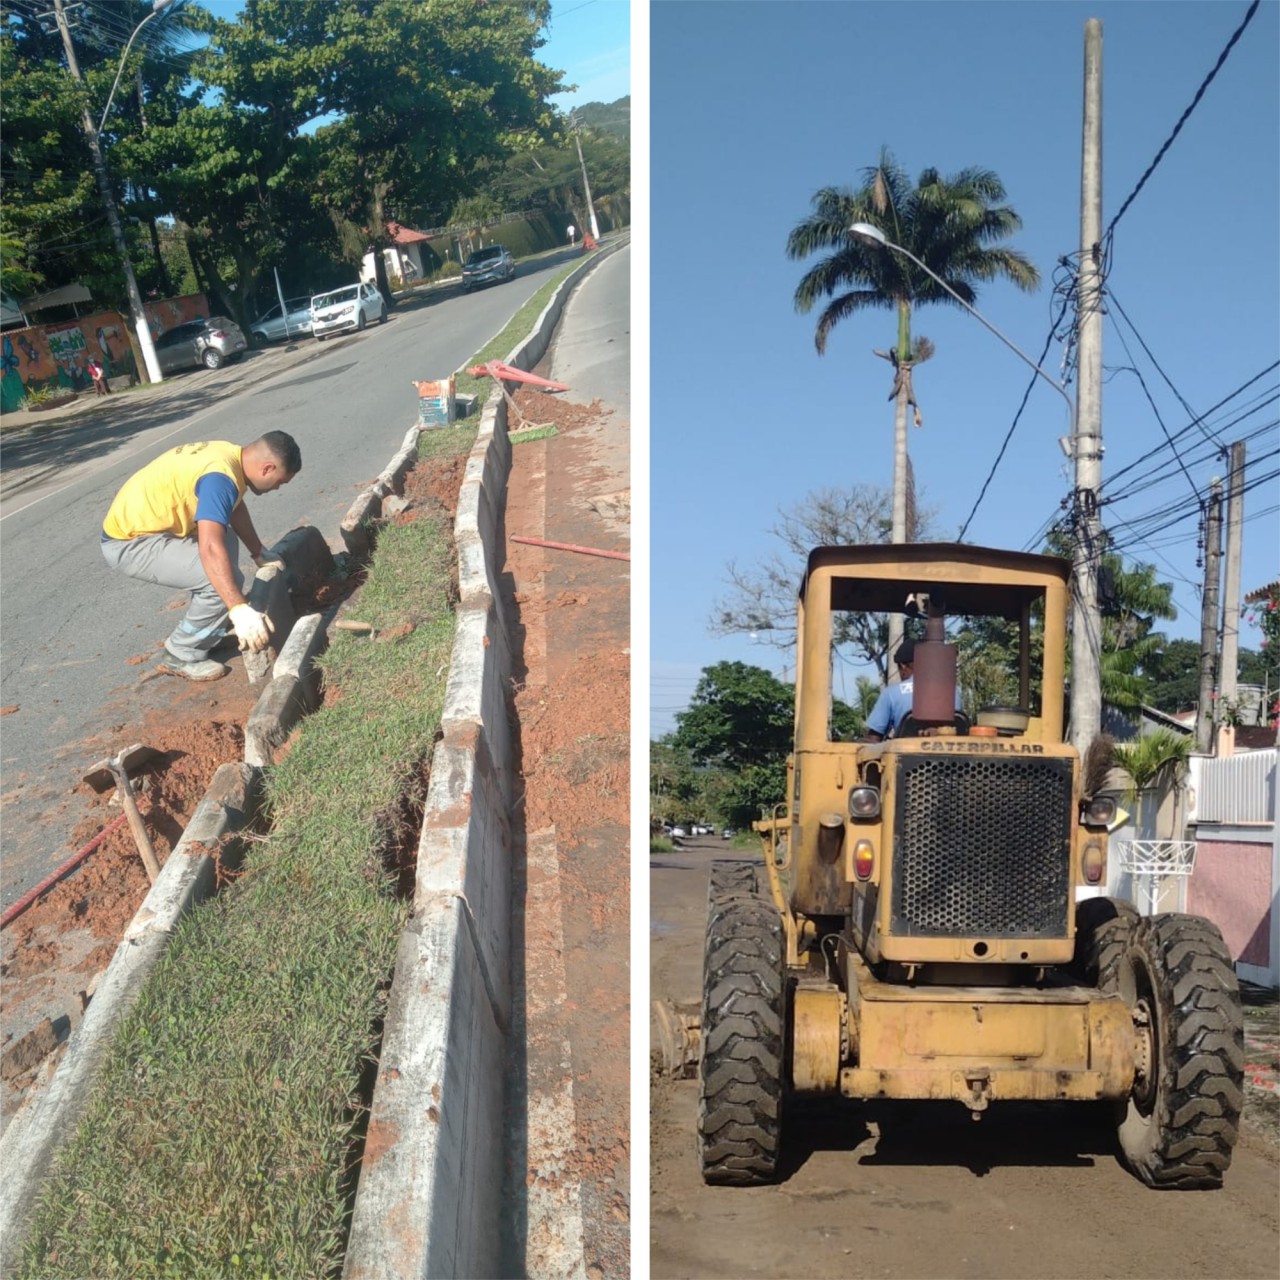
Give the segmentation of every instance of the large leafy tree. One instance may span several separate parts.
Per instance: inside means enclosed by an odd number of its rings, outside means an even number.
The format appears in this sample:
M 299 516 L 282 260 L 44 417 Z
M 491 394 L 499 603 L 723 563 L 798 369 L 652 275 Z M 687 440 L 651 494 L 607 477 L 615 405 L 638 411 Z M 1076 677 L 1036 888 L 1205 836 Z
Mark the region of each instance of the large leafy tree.
M 823 302 L 815 330 L 815 348 L 823 355 L 834 326 L 864 309 L 893 309 L 897 318 L 897 343 L 882 355 L 893 364 L 894 380 L 890 398 L 895 402 L 892 540 L 908 541 L 907 502 L 908 483 L 907 410 L 915 409 L 917 425 L 922 425 L 912 383 L 912 369 L 932 354 L 932 343 L 911 333 L 912 309 L 925 304 L 957 305 L 951 295 L 911 261 L 894 251 L 861 242 L 848 231 L 855 222 L 869 223 L 921 260 L 969 305 L 976 301 L 978 284 L 1002 278 L 1027 291 L 1039 286 L 1039 272 L 1022 253 L 1000 244 L 1021 227 L 1021 219 L 1005 202 L 1005 189 L 995 172 L 969 167 L 947 177 L 929 167 L 913 182 L 885 147 L 877 164 L 863 171 L 863 183 L 858 189 L 826 187 L 813 194 L 811 213 L 790 231 L 785 249 L 789 257 L 800 262 L 821 255 L 803 274 L 793 297 L 797 310 L 806 315 Z M 891 619 L 890 648 L 901 635 L 901 620 Z
M 535 58 L 550 11 L 547 0 L 481 4 L 466 0 L 249 0 L 239 20 L 222 33 L 228 57 L 218 80 L 230 99 L 326 122 L 315 133 L 310 167 L 316 204 L 339 224 L 356 228 L 361 253 L 387 244 L 387 220 L 418 222 L 442 218 L 460 197 L 472 191 L 480 164 L 550 137 L 556 118 L 547 99 L 561 89 L 561 75 Z M 389 297 L 381 252 L 375 254 L 379 285 Z

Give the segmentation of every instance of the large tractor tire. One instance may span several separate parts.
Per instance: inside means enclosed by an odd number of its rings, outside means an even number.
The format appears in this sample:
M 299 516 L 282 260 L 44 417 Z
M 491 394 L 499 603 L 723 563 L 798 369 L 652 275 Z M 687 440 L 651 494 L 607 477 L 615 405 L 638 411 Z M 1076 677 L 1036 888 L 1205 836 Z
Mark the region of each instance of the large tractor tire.
M 716 903 L 737 896 L 757 897 L 759 890 L 759 867 L 756 863 L 734 860 L 718 859 L 712 862 L 708 892 L 709 914 L 714 911 Z
M 714 866 L 709 895 L 701 1031 L 698 1145 L 703 1179 L 710 1184 L 749 1185 L 772 1180 L 780 1153 L 786 1034 L 786 992 L 782 922 L 776 909 L 757 895 L 755 866 L 723 862 Z
M 1120 966 L 1117 986 L 1133 1011 L 1138 1039 L 1138 1069 L 1130 1098 L 1118 1131 L 1124 1158 L 1139 1178 L 1151 1188 L 1208 1189 L 1219 1187 L 1232 1158 L 1243 1101 L 1243 1015 L 1232 958 L 1216 926 L 1201 918 L 1182 914 L 1166 914 L 1139 921 Z
M 1108 992 L 1116 991 L 1120 965 L 1140 916 L 1129 902 L 1102 897 L 1083 900 L 1077 905 L 1075 951 L 1072 967 L 1075 977 L 1084 984 Z

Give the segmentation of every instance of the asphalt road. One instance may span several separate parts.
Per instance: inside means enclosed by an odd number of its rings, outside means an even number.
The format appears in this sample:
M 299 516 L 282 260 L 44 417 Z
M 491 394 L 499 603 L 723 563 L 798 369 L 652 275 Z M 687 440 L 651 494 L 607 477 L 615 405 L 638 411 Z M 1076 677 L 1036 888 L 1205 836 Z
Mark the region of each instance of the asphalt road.
M 288 430 L 300 443 L 304 469 L 288 486 L 274 494 L 248 498 L 250 515 L 268 545 L 296 525 L 316 526 L 335 550 L 342 547 L 338 524 L 358 492 L 383 469 L 418 416 L 413 380 L 445 377 L 490 341 L 567 256 L 568 252 L 523 265 L 515 281 L 463 296 L 450 290 L 424 294 L 394 311 L 388 323 L 351 336 L 301 344 L 295 353 L 265 352 L 219 372 L 180 374 L 151 401 L 129 397 L 92 422 L 73 420 L 6 434 L 0 454 L 0 572 L 5 586 L 0 624 L 0 706 L 18 708 L 0 718 L 0 902 L 8 905 L 73 851 L 68 838 L 84 812 L 72 793 L 82 774 L 102 753 L 84 750 L 85 739 L 125 719 L 141 669 L 127 660 L 154 648 L 173 627 L 178 594 L 109 572 L 98 548 L 101 521 L 118 488 L 131 473 L 166 449 L 203 438 L 246 442 L 271 429 Z M 281 370 L 256 383 L 257 372 L 275 365 Z

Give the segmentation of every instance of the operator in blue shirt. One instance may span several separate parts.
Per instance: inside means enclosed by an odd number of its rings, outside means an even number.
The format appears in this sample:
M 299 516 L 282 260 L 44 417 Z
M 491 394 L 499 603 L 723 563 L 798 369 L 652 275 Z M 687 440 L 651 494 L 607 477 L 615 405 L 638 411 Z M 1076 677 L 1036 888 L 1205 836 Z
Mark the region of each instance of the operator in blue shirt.
M 872 742 L 880 742 L 892 731 L 896 734 L 902 723 L 911 714 L 913 701 L 914 642 L 908 639 L 901 644 L 895 653 L 894 659 L 899 675 L 899 682 L 889 686 L 883 690 L 866 722 L 866 738 Z M 956 709 L 960 710 L 961 704 L 959 687 L 956 692 Z

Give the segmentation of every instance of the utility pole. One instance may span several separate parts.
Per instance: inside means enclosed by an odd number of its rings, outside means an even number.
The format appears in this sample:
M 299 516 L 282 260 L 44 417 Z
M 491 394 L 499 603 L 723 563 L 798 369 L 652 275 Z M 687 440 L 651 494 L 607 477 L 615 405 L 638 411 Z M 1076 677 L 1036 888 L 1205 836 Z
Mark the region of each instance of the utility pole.
M 1085 50 L 1081 186 L 1081 250 L 1077 282 L 1078 389 L 1074 430 L 1075 488 L 1072 498 L 1073 532 L 1072 670 L 1070 719 L 1072 744 L 1083 755 L 1099 732 L 1101 721 L 1101 626 L 1098 602 L 1098 570 L 1103 548 L 1098 498 L 1101 475 L 1102 308 L 1101 277 L 1102 143 L 1102 25 L 1092 18 L 1085 23 Z
M 124 271 L 131 315 L 135 328 L 138 345 L 142 352 L 148 380 L 155 384 L 163 380 L 140 293 L 137 284 L 109 178 L 99 136 L 85 94 L 82 117 L 83 128 L 90 148 L 93 165 L 115 246 Z M 63 42 L 69 69 L 83 89 L 84 84 L 64 10 L 63 0 L 53 0 L 55 19 Z
M 1215 718 L 1214 711 L 1215 659 L 1217 655 L 1217 631 L 1221 549 L 1221 481 L 1216 476 L 1212 481 L 1206 519 L 1205 573 L 1202 601 L 1202 620 L 1199 693 L 1196 738 L 1197 751 L 1211 753 Z
M 600 237 L 596 216 L 592 200 L 586 168 L 581 147 L 579 130 L 575 118 L 574 125 L 574 136 L 582 174 L 588 215 L 591 233 L 594 239 L 598 242 Z
M 1230 472 L 1227 491 L 1226 552 L 1223 580 L 1221 664 L 1219 675 L 1219 706 L 1224 713 L 1235 704 L 1237 696 L 1240 588 L 1243 511 L 1243 488 L 1246 446 L 1241 440 L 1230 447 Z

